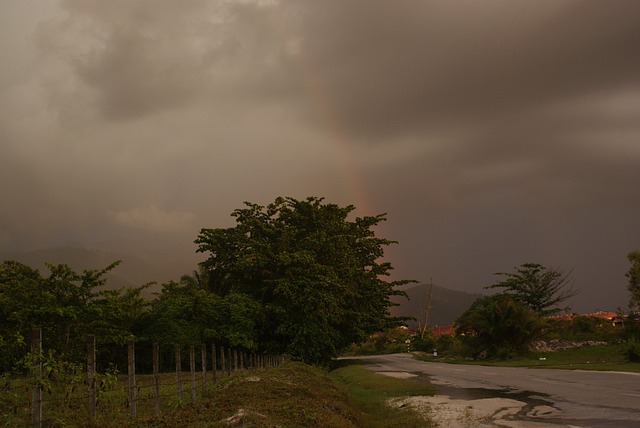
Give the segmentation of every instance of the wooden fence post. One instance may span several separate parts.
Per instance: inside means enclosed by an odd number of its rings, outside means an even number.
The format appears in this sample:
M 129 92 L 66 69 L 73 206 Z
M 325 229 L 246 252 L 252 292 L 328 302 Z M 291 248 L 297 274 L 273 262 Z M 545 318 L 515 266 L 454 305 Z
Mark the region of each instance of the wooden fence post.
M 212 342 L 211 347 L 212 360 L 213 380 L 214 384 L 218 383 L 217 382 L 217 352 L 215 342 Z
M 179 401 L 182 401 L 182 392 L 181 369 L 181 352 L 180 347 L 179 345 L 175 345 L 175 356 L 176 374 L 177 392 Z
M 129 400 L 130 412 L 131 416 L 136 417 L 137 415 L 136 385 L 135 369 L 135 343 L 132 339 L 128 343 L 128 369 L 129 391 Z
M 35 366 L 31 368 L 34 381 L 31 393 L 32 397 L 31 420 L 31 424 L 37 427 L 42 427 L 42 385 L 41 381 L 42 375 L 42 332 L 41 328 L 35 328 L 32 330 L 31 343 L 31 351 L 34 356 L 35 354 L 36 362 Z
M 202 381 L 202 392 L 206 391 L 207 385 L 207 351 L 205 343 L 201 344 L 201 359 Z
M 196 386 L 195 363 L 195 349 L 193 345 L 191 345 L 190 348 L 190 364 L 191 386 L 191 403 L 195 403 L 197 399 L 196 394 Z
M 221 360 L 220 364 L 221 370 L 221 374 L 224 378 L 226 368 L 225 353 L 225 348 L 222 344 L 220 347 L 220 354 Z
M 90 417 L 95 419 L 96 413 L 96 382 L 95 378 L 96 368 L 96 340 L 95 335 L 86 335 L 87 347 L 87 376 L 88 398 L 88 408 Z
M 153 384 L 154 406 L 154 415 L 157 416 L 159 415 L 159 345 L 156 341 L 153 344 Z

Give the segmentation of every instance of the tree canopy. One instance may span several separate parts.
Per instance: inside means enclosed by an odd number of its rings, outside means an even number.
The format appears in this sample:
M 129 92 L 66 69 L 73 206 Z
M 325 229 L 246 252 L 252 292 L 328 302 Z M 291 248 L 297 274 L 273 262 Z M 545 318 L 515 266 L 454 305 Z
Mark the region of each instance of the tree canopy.
M 46 264 L 50 274 L 44 275 L 38 270 L 16 261 L 8 260 L 0 263 L 0 369 L 4 370 L 11 367 L 24 349 L 24 337 L 29 337 L 31 328 L 42 327 L 45 346 L 59 354 L 69 357 L 81 350 L 85 333 L 97 334 L 101 341 L 112 343 L 122 343 L 134 336 L 133 332 L 147 304 L 140 293 L 147 285 L 135 288 L 103 289 L 106 282 L 105 274 L 115 268 L 121 261 L 115 261 L 103 269 L 86 269 L 78 273 L 65 264 Z
M 313 363 L 322 363 L 337 355 L 351 343 L 362 341 L 370 334 L 398 324 L 401 320 L 390 316 L 390 296 L 404 294 L 394 287 L 410 281 L 386 281 L 392 267 L 390 263 L 381 261 L 385 247 L 395 242 L 375 236 L 374 227 L 386 219 L 385 214 L 349 219 L 355 207 L 351 205 L 344 207 L 324 202 L 322 198 L 310 197 L 305 200 L 281 198 L 266 206 L 249 203 L 233 212 L 237 225 L 230 228 L 202 229 L 196 241 L 199 252 L 208 253 L 209 257 L 201 265 L 207 274 L 209 290 L 222 297 L 232 294 L 247 296 L 258 303 L 254 316 L 256 320 L 258 342 L 265 352 L 289 352 L 294 358 Z
M 510 295 L 515 299 L 523 303 L 531 309 L 542 315 L 551 315 L 569 308 L 556 306 L 575 296 L 578 292 L 572 288 L 570 276 L 557 269 L 549 269 L 539 264 L 533 263 L 526 263 L 515 268 L 515 273 L 499 272 L 494 274 L 507 278 L 484 288 L 503 288 L 505 293 Z

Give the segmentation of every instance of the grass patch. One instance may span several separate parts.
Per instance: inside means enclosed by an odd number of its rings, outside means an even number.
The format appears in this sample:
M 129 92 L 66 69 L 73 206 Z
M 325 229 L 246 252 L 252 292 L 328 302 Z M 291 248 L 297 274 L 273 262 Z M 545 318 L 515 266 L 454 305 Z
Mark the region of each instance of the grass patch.
M 166 425 L 153 425 L 158 426 L 220 427 L 227 426 L 225 420 L 243 409 L 246 413 L 239 426 L 268 427 L 359 427 L 360 414 L 349 398 L 336 383 L 331 380 L 324 370 L 299 363 L 287 363 L 275 368 L 238 372 L 228 379 L 203 406 L 202 412 L 186 409 L 165 417 L 161 420 Z
M 408 380 L 399 379 L 377 374 L 358 365 L 351 365 L 333 370 L 330 374 L 335 381 L 340 384 L 362 412 L 361 426 L 376 428 L 389 427 L 428 427 L 432 425 L 416 412 L 406 408 L 393 408 L 386 405 L 386 401 L 391 398 L 398 397 L 424 395 L 434 395 L 435 389 L 431 386 Z
M 611 345 L 603 345 L 583 347 L 549 352 L 536 352 L 524 357 L 520 357 L 506 360 L 473 360 L 458 358 L 442 358 L 427 356 L 418 356 L 417 358 L 427 361 L 433 361 L 462 364 L 471 364 L 508 367 L 537 367 L 546 368 L 614 371 L 640 372 L 640 364 L 629 362 L 626 357 L 626 344 L 613 344 Z

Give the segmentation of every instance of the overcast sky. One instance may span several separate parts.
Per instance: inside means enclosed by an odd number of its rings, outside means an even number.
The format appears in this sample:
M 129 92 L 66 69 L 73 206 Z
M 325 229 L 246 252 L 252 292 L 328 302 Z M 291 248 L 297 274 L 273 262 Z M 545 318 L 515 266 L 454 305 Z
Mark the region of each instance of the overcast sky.
M 74 246 L 125 252 L 160 261 L 179 261 L 188 273 L 199 259 L 193 241 L 201 227 L 232 227 L 230 213 L 245 201 L 267 204 L 279 196 L 324 196 L 328 202 L 356 205 L 356 215 L 389 214 L 378 235 L 400 242 L 386 251 L 397 279 L 410 278 L 458 290 L 480 292 L 495 280 L 494 271 L 510 271 L 520 263 L 535 262 L 572 272 L 579 295 L 571 304 L 578 311 L 627 307 L 626 253 L 640 248 L 640 1 L 417 1 L 133 0 L 0 0 L 0 186 L 3 201 L 0 213 L 0 251 L 23 251 L 58 246 Z

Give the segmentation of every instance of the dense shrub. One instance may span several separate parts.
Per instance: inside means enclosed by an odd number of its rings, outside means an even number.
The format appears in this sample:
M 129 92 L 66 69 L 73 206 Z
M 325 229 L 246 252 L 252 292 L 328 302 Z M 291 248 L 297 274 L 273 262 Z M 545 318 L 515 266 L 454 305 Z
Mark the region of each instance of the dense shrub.
M 628 360 L 632 362 L 640 362 L 640 344 L 636 341 L 629 341 L 627 344 L 626 352 Z
M 576 315 L 571 319 L 547 319 L 544 324 L 541 340 L 551 340 L 555 339 L 559 340 L 582 341 L 615 341 L 623 338 L 624 330 L 618 326 L 614 326 L 612 321 L 602 318 L 580 315 Z
M 528 351 L 529 344 L 538 337 L 541 329 L 541 321 L 540 316 L 525 305 L 511 296 L 504 294 L 479 298 L 472 305 L 456 322 L 456 334 L 462 341 L 466 348 L 466 353 L 475 358 L 482 356 L 503 358 L 522 354 Z

